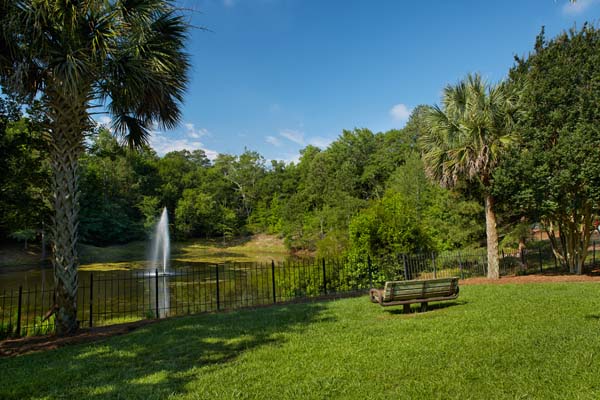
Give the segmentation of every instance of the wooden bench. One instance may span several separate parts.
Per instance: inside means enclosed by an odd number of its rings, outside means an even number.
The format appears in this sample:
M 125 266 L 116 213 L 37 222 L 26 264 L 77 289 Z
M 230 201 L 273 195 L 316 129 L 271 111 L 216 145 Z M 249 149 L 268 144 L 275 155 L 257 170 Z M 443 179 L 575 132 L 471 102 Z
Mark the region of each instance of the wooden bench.
M 378 303 L 382 306 L 389 306 L 404 305 L 403 312 L 406 313 L 410 312 L 410 304 L 415 303 L 421 303 L 421 311 L 426 311 L 428 302 L 437 301 L 452 300 L 458 297 L 459 292 L 458 277 L 444 278 L 425 280 L 393 281 L 386 282 L 384 289 L 371 289 L 370 294 L 371 302 Z

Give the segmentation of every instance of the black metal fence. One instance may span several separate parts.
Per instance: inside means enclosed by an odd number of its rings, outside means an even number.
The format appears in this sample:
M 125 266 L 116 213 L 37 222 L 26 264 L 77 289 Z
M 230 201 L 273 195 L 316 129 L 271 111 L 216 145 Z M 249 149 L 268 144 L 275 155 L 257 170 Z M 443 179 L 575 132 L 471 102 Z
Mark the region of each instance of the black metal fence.
M 179 268 L 168 274 L 161 274 L 158 270 L 150 271 L 137 270 L 109 272 L 95 272 L 80 278 L 77 303 L 78 321 L 83 328 L 145 319 L 261 306 L 317 297 L 361 294 L 370 287 L 382 285 L 386 280 L 421 279 L 456 276 L 462 279 L 487 275 L 487 258 L 484 251 L 473 252 L 451 252 L 439 254 L 399 255 L 372 258 L 368 257 L 336 259 L 300 260 L 286 262 L 205 264 Z M 54 327 L 52 311 L 55 302 L 54 290 L 49 289 L 19 287 L 18 289 L 4 290 L 0 293 L 0 337 L 35 335 L 53 332 Z M 540 248 L 519 253 L 503 251 L 500 257 L 500 271 L 502 275 L 563 271 L 549 248 Z M 588 258 L 588 267 L 596 264 L 595 244 Z

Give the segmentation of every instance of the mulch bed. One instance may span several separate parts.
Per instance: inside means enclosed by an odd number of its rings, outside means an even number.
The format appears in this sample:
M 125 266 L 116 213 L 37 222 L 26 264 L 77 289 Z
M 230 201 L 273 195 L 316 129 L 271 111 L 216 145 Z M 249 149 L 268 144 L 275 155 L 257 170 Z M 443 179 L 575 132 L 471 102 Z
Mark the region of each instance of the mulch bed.
M 97 341 L 113 336 L 125 334 L 141 327 L 155 322 L 157 320 L 141 320 L 136 322 L 93 328 L 82 328 L 74 335 L 59 337 L 54 335 L 34 336 L 25 337 L 0 341 L 0 357 L 4 357 L 15 356 L 34 352 L 50 350 L 69 345 Z
M 518 284 L 541 283 L 566 282 L 600 282 L 600 275 L 593 273 L 589 275 L 564 275 L 554 274 L 534 275 L 504 276 L 497 280 L 488 279 L 484 277 L 469 278 L 460 281 L 460 285 L 501 284 Z
M 77 334 L 69 336 L 59 337 L 51 335 L 28 337 L 0 341 L 0 357 L 5 357 L 21 355 L 36 352 L 50 350 L 69 345 L 97 341 L 114 336 L 125 334 L 144 326 L 148 325 L 158 320 L 142 320 L 135 322 L 101 327 L 81 329 Z M 498 280 L 493 280 L 481 277 L 464 279 L 460 281 L 460 285 L 505 284 L 518 284 L 541 283 L 564 282 L 600 282 L 600 271 L 594 271 L 589 275 L 555 275 L 551 274 L 537 275 L 505 276 Z

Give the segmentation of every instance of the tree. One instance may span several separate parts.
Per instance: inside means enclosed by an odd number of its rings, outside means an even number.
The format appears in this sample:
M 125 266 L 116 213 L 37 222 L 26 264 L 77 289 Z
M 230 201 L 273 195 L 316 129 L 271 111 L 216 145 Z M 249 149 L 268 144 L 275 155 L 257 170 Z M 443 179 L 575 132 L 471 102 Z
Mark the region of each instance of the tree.
M 78 1 L 74 0 L 56 1 L 25 0 L 17 2 L 3 0 L 0 4 L 0 77 L 2 85 L 28 99 L 40 98 L 44 107 L 47 136 L 53 173 L 52 181 L 54 196 L 53 262 L 56 287 L 56 333 L 66 334 L 77 330 L 76 310 L 78 257 L 76 247 L 78 236 L 78 160 L 83 151 L 84 134 L 91 128 L 90 112 L 92 108 L 104 105 L 113 118 L 113 129 L 122 135 L 130 146 L 139 146 L 147 141 L 153 123 L 166 128 L 173 128 L 181 118 L 179 108 L 187 82 L 188 60 L 184 47 L 188 25 L 169 0 L 108 1 L 100 0 Z
M 32 240 L 40 233 L 44 236 L 44 227 L 49 219 L 50 186 L 48 182 L 50 176 L 48 154 L 38 122 L 31 117 L 23 117 L 17 103 L 8 98 L 4 99 L 0 98 L 0 212 L 2 218 L 0 222 L 0 238 L 9 236 L 18 240 L 23 240 L 24 236 Z
M 542 223 L 548 234 L 555 254 L 573 273 L 581 273 L 587 254 L 594 216 L 598 214 L 600 206 L 600 103 L 600 30 L 586 23 L 579 32 L 574 29 L 563 33 L 551 40 L 546 40 L 543 29 L 537 38 L 534 51 L 524 59 L 518 59 L 510 74 L 511 83 L 521 89 L 519 106 L 524 110 L 518 124 L 523 134 L 522 144 L 511 160 L 499 171 L 498 182 L 506 181 L 517 175 L 521 178 L 512 184 L 508 201 Z
M 455 187 L 459 181 L 476 181 L 484 192 L 488 263 L 488 278 L 499 279 L 498 240 L 496 226 L 495 200 L 491 192 L 492 174 L 507 146 L 515 142 L 513 120 L 516 109 L 513 98 L 503 84 L 492 86 L 483 81 L 479 75 L 469 75 L 455 86 L 450 85 L 445 88 L 441 108 L 437 106 L 430 108 L 426 117 L 427 129 L 420 139 L 426 171 L 429 177 L 438 182 L 444 187 Z

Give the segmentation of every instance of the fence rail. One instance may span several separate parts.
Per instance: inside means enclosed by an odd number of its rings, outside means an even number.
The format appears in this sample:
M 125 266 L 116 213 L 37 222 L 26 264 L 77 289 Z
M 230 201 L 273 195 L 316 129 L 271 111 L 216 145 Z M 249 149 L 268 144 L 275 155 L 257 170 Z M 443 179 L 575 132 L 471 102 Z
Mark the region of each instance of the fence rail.
M 77 299 L 77 315 L 80 326 L 91 327 L 152 318 L 212 312 L 281 303 L 320 296 L 361 293 L 371 287 L 380 285 L 387 280 L 422 279 L 457 276 L 463 279 L 487 274 L 487 258 L 484 252 L 453 252 L 440 254 L 398 255 L 360 259 L 329 259 L 297 260 L 288 262 L 207 264 L 180 268 L 167 275 L 161 274 L 156 270 L 150 271 L 136 270 L 112 272 L 96 272 L 80 277 Z M 52 289 L 22 286 L 17 289 L 3 290 L 0 294 L 0 338 L 51 333 L 54 329 L 54 321 L 51 312 L 55 303 L 55 294 Z M 503 251 L 500 257 L 500 271 L 501 275 L 563 270 L 549 249 L 540 248 L 519 253 Z M 596 265 L 595 243 L 589 258 L 587 267 Z

